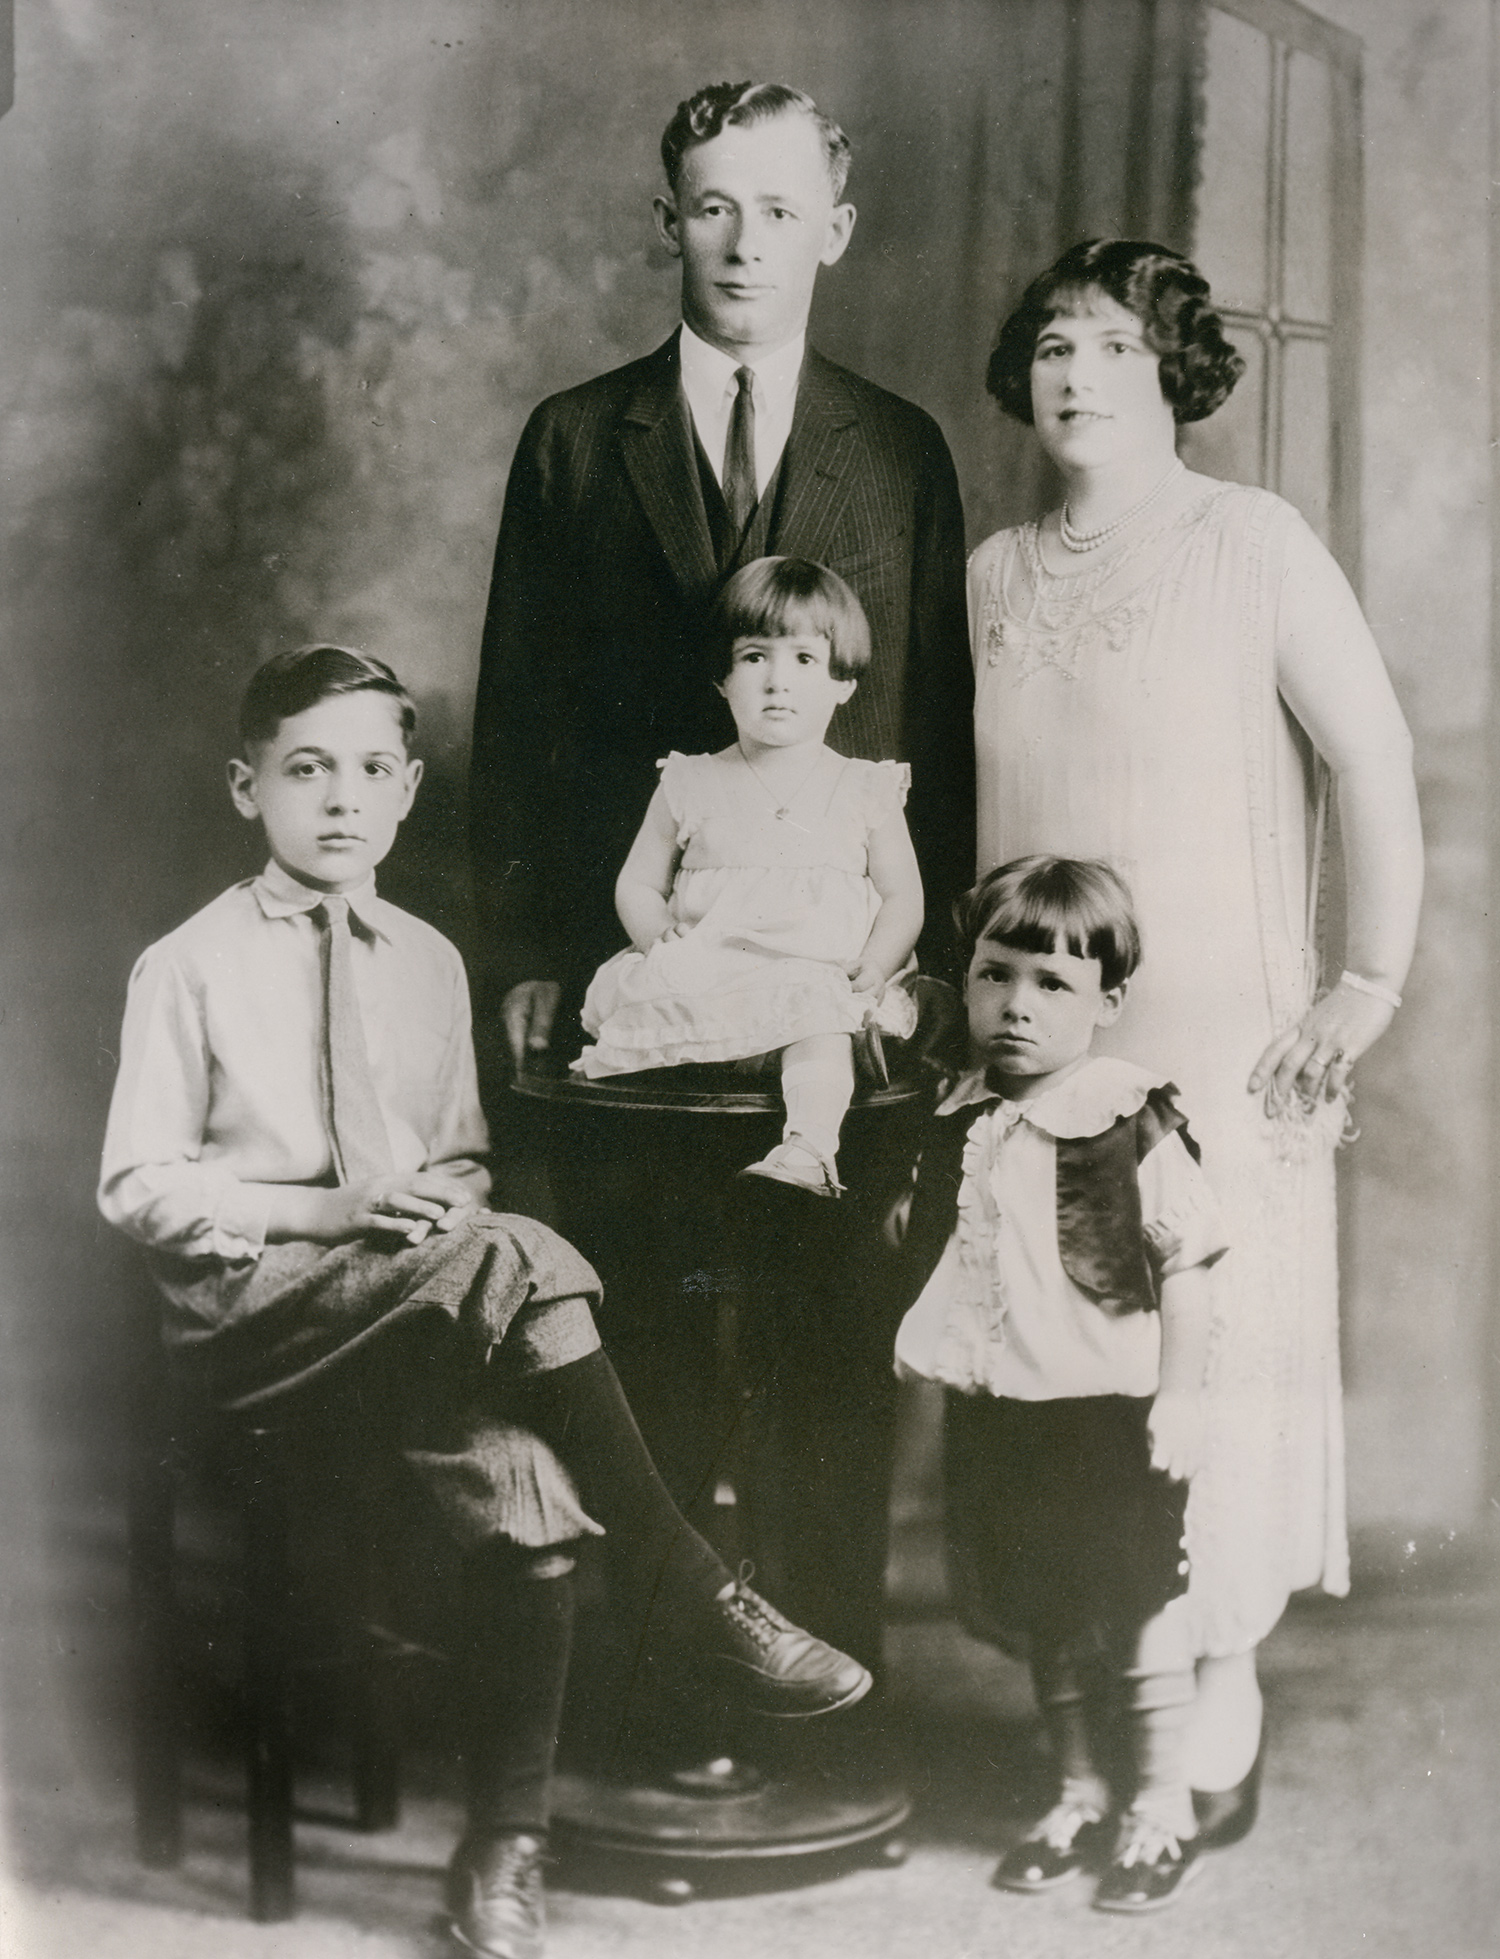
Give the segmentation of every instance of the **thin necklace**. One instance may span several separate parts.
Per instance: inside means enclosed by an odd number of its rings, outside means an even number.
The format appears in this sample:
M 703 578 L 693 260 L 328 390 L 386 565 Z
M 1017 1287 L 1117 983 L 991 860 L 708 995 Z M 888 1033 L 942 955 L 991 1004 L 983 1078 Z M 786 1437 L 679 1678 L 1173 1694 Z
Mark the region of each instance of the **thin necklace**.
M 821 762 L 821 751 L 792 795 L 781 803 L 746 755 L 741 742 L 737 741 L 736 748 L 745 766 L 773 804 L 775 818 L 779 821 L 789 821 L 792 807 L 810 783 Z
M 1091 550 L 1121 532 L 1153 504 L 1185 466 L 1180 457 L 1174 457 L 1173 462 L 1159 481 L 1146 495 L 1110 523 L 1089 531 L 1079 531 L 1070 522 L 1068 502 L 1064 503 L 1060 514 L 1059 537 L 1065 549 L 1076 554 Z

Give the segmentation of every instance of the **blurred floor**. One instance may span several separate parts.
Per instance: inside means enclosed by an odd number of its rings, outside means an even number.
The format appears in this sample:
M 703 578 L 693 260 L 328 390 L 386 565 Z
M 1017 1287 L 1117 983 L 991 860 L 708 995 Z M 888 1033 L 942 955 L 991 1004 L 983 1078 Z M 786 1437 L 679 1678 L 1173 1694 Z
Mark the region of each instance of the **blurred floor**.
M 917 1803 L 905 1868 L 801 1872 L 790 1889 L 701 1899 L 676 1910 L 602 1891 L 577 1872 L 558 1873 L 551 1894 L 550 1958 L 876 1959 L 913 1953 L 923 1959 L 1074 1959 L 1079 1952 L 1175 1959 L 1416 1959 L 1490 1959 L 1500 1948 L 1500 1558 L 1495 1545 L 1369 1545 L 1353 1599 L 1297 1604 L 1264 1651 L 1269 1750 L 1262 1823 L 1245 1846 L 1212 1859 L 1171 1912 L 1136 1922 L 1091 1913 L 1084 1884 L 1035 1900 L 989 1890 L 993 1859 L 1045 1796 L 1045 1771 L 1022 1672 L 963 1636 L 943 1614 L 930 1519 L 914 1516 L 900 1533 L 893 1575 L 891 1740 Z M 44 1479 L 12 1429 L 4 1548 L 8 1581 L 0 1658 L 11 1887 L 0 1895 L 0 1952 L 7 1959 L 284 1959 L 438 1959 L 437 1875 L 457 1827 L 451 1763 L 413 1754 L 404 1822 L 387 1836 L 360 1836 L 336 1820 L 348 1798 L 325 1766 L 299 1787 L 299 1919 L 263 1928 L 243 1919 L 243 1828 L 238 1780 L 221 1732 L 200 1732 L 190 1765 L 187 1856 L 176 1872 L 144 1872 L 133 1860 L 123 1711 L 123 1574 L 120 1532 L 110 1493 L 71 1487 L 67 1464 Z M 25 1515 L 49 1519 L 45 1529 L 20 1530 Z

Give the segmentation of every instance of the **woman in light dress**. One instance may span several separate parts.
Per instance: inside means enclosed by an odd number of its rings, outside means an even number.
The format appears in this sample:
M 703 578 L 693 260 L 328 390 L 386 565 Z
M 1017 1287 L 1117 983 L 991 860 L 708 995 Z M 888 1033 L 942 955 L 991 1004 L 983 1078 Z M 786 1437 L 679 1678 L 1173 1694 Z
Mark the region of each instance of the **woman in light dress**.
M 1348 1590 L 1337 1315 L 1333 1153 L 1346 1124 L 1350 1070 L 1391 1023 L 1414 945 L 1423 857 L 1409 736 L 1374 642 L 1343 574 L 1295 510 L 1270 492 L 1195 475 L 1176 456 L 1176 425 L 1211 414 L 1243 371 L 1192 264 L 1155 244 L 1116 240 L 1077 245 L 1034 282 L 1000 333 L 987 384 L 1006 411 L 1033 426 L 1066 487 L 1060 511 L 988 538 L 970 560 L 969 599 L 976 682 L 980 870 L 1032 852 L 1108 859 L 1134 890 L 1147 954 L 1138 986 L 1100 1048 L 1171 1073 L 1191 1110 L 1232 1248 L 1216 1272 L 1208 1459 L 1188 1506 L 1191 1597 L 1200 1659 L 1190 1767 L 1206 1838 L 1230 1843 L 1254 1822 L 1261 1755 L 1255 1652 L 1295 1589 Z M 1341 823 L 1346 924 L 1342 974 L 1321 967 L 1318 879 L 1330 795 Z

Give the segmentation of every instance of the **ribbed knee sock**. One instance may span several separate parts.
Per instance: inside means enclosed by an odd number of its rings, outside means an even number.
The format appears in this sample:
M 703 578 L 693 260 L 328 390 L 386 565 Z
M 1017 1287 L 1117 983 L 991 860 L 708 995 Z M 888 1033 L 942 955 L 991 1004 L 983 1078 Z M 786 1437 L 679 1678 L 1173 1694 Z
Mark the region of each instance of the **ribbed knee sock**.
M 642 1607 L 684 1595 L 708 1601 L 732 1582 L 732 1576 L 717 1554 L 683 1517 L 654 1466 L 609 1359 L 602 1351 L 526 1379 L 513 1403 L 530 1426 L 551 1447 L 575 1479 L 585 1507 L 606 1530 L 605 1548 L 617 1578 Z
M 1032 1661 L 1033 1686 L 1057 1766 L 1062 1793 L 1091 1805 L 1103 1816 L 1110 1807 L 1110 1787 L 1096 1760 L 1090 1730 L 1089 1689 L 1094 1683 L 1074 1661 L 1054 1654 L 1037 1654 Z
M 1194 1673 L 1191 1669 L 1153 1673 L 1126 1673 L 1127 1710 L 1137 1784 L 1135 1801 L 1185 1839 L 1194 1835 L 1196 1826 L 1186 1767 L 1186 1739 L 1194 1695 Z

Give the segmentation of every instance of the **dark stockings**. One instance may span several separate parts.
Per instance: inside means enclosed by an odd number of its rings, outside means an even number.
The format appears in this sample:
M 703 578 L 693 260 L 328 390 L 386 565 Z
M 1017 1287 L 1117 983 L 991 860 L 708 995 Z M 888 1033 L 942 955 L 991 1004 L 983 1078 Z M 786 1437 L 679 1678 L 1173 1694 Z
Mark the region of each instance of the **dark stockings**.
M 684 1597 L 705 1603 L 731 1583 L 732 1575 L 712 1549 L 684 1519 L 656 1471 L 609 1358 L 601 1351 L 524 1380 L 509 1405 L 553 1450 L 575 1479 L 585 1508 L 606 1529 L 605 1545 L 617 1578 L 643 1612 Z
M 1091 1804 L 1102 1816 L 1110 1807 L 1109 1785 L 1098 1761 L 1094 1737 L 1104 1676 L 1100 1664 L 1076 1661 L 1060 1643 L 1038 1642 L 1031 1668 L 1036 1696 L 1057 1766 L 1062 1792 Z
M 545 1835 L 549 1817 L 549 1792 L 570 1653 L 573 1617 L 573 1559 L 556 1551 L 528 1552 L 496 1543 L 471 1555 L 465 1564 L 459 1676 L 464 1694 L 463 1716 L 469 1835 L 477 1837 L 518 1832 Z

